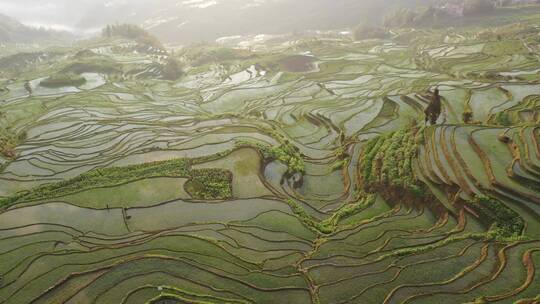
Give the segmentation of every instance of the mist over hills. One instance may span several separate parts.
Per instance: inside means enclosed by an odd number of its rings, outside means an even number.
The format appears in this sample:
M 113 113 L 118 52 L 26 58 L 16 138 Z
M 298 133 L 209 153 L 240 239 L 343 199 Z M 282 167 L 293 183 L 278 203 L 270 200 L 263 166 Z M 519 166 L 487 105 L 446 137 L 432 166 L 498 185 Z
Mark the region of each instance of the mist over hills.
M 168 0 L 158 0 L 149 5 L 146 1 L 107 7 L 104 11 L 101 22 L 108 21 L 132 22 L 140 24 L 166 42 L 183 43 L 214 40 L 219 37 L 236 35 L 257 34 L 278 34 L 311 29 L 323 30 L 350 27 L 365 22 L 379 22 L 385 13 L 397 7 L 413 7 L 418 5 L 430 3 L 430 0 L 407 0 L 403 1 L 389 0 L 378 1 L 372 0 L 361 1 L 355 0 L 297 0 L 293 1 L 277 0 L 254 0 L 250 1 L 242 0 L 194 0 L 181 2 Z M 78 25 L 82 27 L 91 27 L 97 25 L 94 16 L 97 12 L 87 14 Z
M 109 23 L 132 23 L 141 25 L 166 43 L 187 43 L 203 41 L 210 41 L 226 36 L 256 34 L 278 34 L 311 29 L 315 30 L 336 29 L 354 26 L 361 23 L 379 23 L 385 14 L 399 7 L 413 7 L 432 4 L 433 0 L 299 0 L 153 0 L 71 1 L 57 0 L 45 2 L 33 0 L 27 0 L 20 2 L 28 9 L 21 9 L 16 3 L 0 4 L 0 12 L 14 16 L 25 23 L 61 26 L 72 29 L 76 32 L 87 32 L 96 30 Z
M 61 31 L 51 30 L 43 28 L 36 28 L 24 25 L 12 17 L 0 14 L 0 43 L 4 43 L 8 42 L 15 43 L 27 43 L 60 41 L 67 41 L 73 38 L 73 35 L 67 32 Z

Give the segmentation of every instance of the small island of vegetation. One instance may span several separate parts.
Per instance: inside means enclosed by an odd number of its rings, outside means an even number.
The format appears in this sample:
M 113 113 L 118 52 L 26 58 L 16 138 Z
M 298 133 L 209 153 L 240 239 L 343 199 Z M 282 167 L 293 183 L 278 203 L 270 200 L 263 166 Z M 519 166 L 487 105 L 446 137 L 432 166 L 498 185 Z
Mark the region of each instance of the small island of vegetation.
M 77 87 L 86 84 L 86 79 L 82 76 L 71 73 L 64 73 L 62 74 L 57 74 L 49 77 L 45 79 L 40 82 L 40 86 L 51 88 L 67 87 L 70 86 Z

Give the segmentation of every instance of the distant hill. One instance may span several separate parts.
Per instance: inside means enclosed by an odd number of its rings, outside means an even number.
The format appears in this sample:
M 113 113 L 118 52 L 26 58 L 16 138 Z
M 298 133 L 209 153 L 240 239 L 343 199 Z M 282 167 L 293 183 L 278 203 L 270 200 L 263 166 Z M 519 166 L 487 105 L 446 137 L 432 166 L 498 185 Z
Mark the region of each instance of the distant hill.
M 462 26 L 500 26 L 505 24 L 514 23 L 520 19 L 527 19 L 527 16 L 531 16 L 540 13 L 540 0 L 446 0 L 432 6 L 418 7 L 416 9 L 404 8 L 397 9 L 387 14 L 384 18 L 383 25 L 387 27 L 399 28 L 403 27 L 426 28 L 459 27 Z
M 172 43 L 185 43 L 205 41 L 212 41 L 223 36 L 266 34 L 281 34 L 307 30 L 322 30 L 352 27 L 364 22 L 375 23 L 381 22 L 385 14 L 400 7 L 411 8 L 433 4 L 437 0 L 278 0 L 199 0 L 195 1 L 159 0 L 147 1 L 133 0 L 126 2 L 119 1 L 96 4 L 94 8 L 87 11 L 86 16 L 76 27 L 81 28 L 93 28 L 114 23 L 126 23 L 139 24 L 165 42 Z
M 24 14 L 13 11 L 22 20 L 29 20 L 38 24 L 58 24 L 82 34 L 92 33 L 108 24 L 136 24 L 148 31 L 164 43 L 185 44 L 200 42 L 210 42 L 222 37 L 264 34 L 285 34 L 310 30 L 331 30 L 347 28 L 354 28 L 359 25 L 379 26 L 384 24 L 394 27 L 422 27 L 456 25 L 490 19 L 490 22 L 497 22 L 501 15 L 512 15 L 512 10 L 500 10 L 499 7 L 536 2 L 540 0 L 179 0 L 100 0 L 82 1 L 50 0 L 50 2 L 63 3 L 55 6 L 53 11 L 40 12 L 39 0 L 26 0 L 29 12 Z M 50 37 L 50 33 L 26 27 L 12 19 L 0 16 L 0 40 L 32 40 L 37 38 Z M 492 14 L 492 4 L 495 8 Z
M 57 31 L 40 28 L 35 28 L 24 25 L 15 19 L 0 13 L 0 43 L 25 43 L 48 42 L 53 42 L 66 41 L 72 39 L 72 35 L 66 32 Z

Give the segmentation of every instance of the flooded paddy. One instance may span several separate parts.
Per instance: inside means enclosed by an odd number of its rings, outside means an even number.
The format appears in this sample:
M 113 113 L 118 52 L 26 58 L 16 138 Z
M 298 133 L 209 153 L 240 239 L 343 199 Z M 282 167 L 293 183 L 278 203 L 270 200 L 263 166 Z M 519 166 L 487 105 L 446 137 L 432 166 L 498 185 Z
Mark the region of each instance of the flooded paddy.
M 503 43 L 479 41 L 444 43 L 436 33 L 425 33 L 425 42 L 325 40 L 279 43 L 254 42 L 253 55 L 186 67 L 184 75 L 173 81 L 162 79 L 162 57 L 99 45 L 88 48 L 115 63 L 122 74 L 80 73 L 87 82 L 77 87 L 44 88 L 39 82 L 63 67 L 61 63 L 28 74 L 30 93 L 22 78 L 5 85 L 6 91 L 0 91 L 0 126 L 14 134 L 22 134 L 10 154 L 0 157 L 0 254 L 0 270 L 0 303 L 274 303 L 276 298 L 285 303 L 428 303 L 448 298 L 468 303 L 482 296 L 504 303 L 536 296 L 540 241 L 540 150 L 538 62 L 530 56 L 509 56 Z M 442 112 L 435 126 L 424 126 L 424 112 L 436 87 L 441 90 Z M 515 225 L 505 226 L 472 201 L 491 198 Z M 505 234 L 514 227 L 518 234 Z

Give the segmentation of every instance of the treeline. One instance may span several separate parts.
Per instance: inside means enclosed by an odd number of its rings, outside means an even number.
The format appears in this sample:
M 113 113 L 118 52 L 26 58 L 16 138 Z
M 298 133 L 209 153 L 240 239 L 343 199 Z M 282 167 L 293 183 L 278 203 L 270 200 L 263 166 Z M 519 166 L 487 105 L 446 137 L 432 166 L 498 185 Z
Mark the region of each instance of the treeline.
M 156 49 L 165 52 L 165 48 L 159 40 L 154 36 L 144 29 L 139 26 L 131 24 L 115 24 L 113 25 L 107 25 L 102 31 L 102 36 L 106 38 L 119 37 L 136 40 L 138 43 L 155 48 Z

